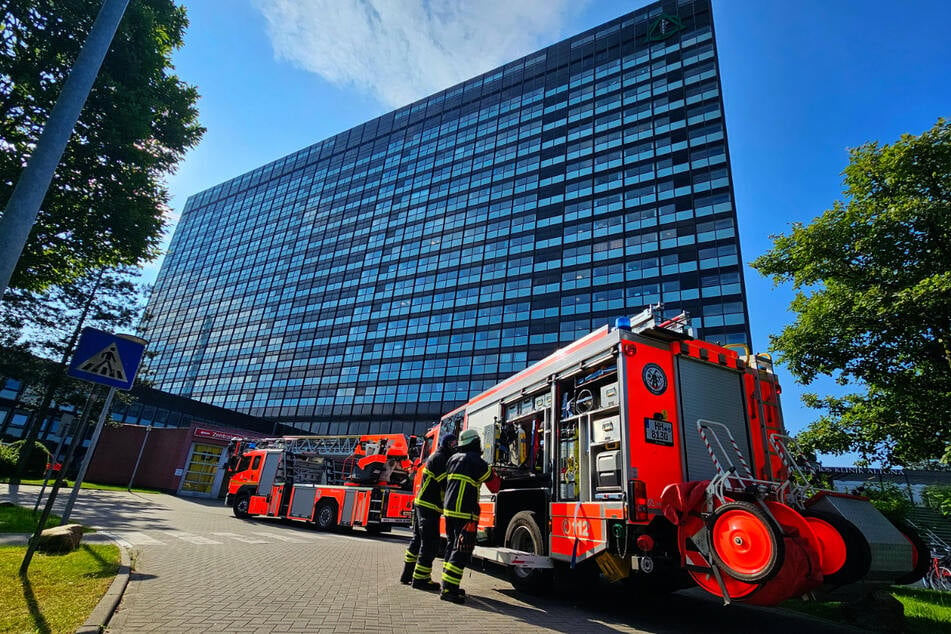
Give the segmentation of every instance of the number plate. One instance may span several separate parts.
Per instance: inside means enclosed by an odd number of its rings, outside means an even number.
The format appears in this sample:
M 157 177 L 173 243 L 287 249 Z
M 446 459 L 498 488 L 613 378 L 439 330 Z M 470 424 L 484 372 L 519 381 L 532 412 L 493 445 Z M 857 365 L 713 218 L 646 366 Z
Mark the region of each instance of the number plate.
M 671 422 L 653 419 L 645 419 L 645 440 L 650 443 L 668 446 L 673 446 L 673 426 Z

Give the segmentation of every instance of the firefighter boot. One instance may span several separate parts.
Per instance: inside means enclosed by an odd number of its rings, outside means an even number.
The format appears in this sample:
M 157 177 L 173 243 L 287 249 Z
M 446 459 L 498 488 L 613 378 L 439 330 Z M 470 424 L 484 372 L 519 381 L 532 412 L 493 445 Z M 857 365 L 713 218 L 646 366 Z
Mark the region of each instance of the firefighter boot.
M 431 566 L 426 566 L 418 562 L 415 567 L 412 582 L 412 587 L 418 589 L 430 591 L 434 591 L 439 590 L 440 586 L 439 584 L 431 580 L 431 576 L 432 570 Z
M 465 592 L 457 587 L 443 586 L 441 593 L 440 600 L 447 601 L 457 604 L 464 604 L 466 600 Z
M 400 578 L 400 583 L 409 585 L 413 580 L 413 574 L 415 567 L 415 562 L 407 562 L 404 564 L 404 568 Z
M 428 579 L 415 579 L 415 577 L 412 581 L 412 587 L 416 589 L 431 591 L 439 590 L 441 585 Z

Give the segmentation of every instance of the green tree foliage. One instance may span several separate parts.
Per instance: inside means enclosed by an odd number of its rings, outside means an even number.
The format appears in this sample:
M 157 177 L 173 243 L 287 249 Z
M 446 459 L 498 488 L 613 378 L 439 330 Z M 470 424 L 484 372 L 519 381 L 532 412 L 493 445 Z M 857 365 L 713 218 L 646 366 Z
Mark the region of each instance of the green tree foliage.
M 182 45 L 187 21 L 184 9 L 167 0 L 138 0 L 130 3 L 98 77 L 78 121 L 11 282 L 11 287 L 39 292 L 104 267 L 140 264 L 155 258 L 166 224 L 165 216 L 169 194 L 163 180 L 205 131 L 197 122 L 197 91 L 172 74 L 171 53 Z M 0 24 L 0 204 L 5 204 L 39 136 L 101 5 L 101 0 L 0 0 L 3 18 Z
M 751 264 L 761 273 L 772 277 L 775 284 L 790 283 L 797 292 L 790 306 L 797 319 L 770 342 L 795 377 L 806 385 L 822 374 L 856 390 L 844 396 L 807 396 L 806 404 L 825 412 L 799 436 L 806 446 L 827 453 L 861 452 L 866 459 L 901 464 L 941 457 L 951 436 L 951 125 L 940 118 L 935 126 L 919 136 L 905 135 L 891 145 L 868 143 L 851 151 L 850 163 L 844 172 L 845 202 L 838 202 L 808 225 L 795 224 L 788 235 L 774 236 L 774 247 Z
M 914 504 L 908 492 L 900 486 L 890 482 L 869 482 L 864 486 L 860 488 L 859 493 L 867 497 L 875 508 L 893 522 L 899 524 L 903 522 L 914 507 Z
M 947 517 L 951 517 L 951 485 L 930 485 L 925 487 L 922 493 L 923 500 L 926 506 L 937 511 Z
M 132 267 L 121 267 L 114 269 L 102 269 L 88 273 L 68 283 L 51 287 L 42 292 L 13 289 L 8 290 L 0 304 L 0 343 L 4 348 L 17 349 L 46 359 L 58 359 L 73 352 L 69 344 L 73 334 L 86 325 L 112 332 L 130 332 L 139 326 L 149 290 L 148 286 L 138 282 L 142 271 Z

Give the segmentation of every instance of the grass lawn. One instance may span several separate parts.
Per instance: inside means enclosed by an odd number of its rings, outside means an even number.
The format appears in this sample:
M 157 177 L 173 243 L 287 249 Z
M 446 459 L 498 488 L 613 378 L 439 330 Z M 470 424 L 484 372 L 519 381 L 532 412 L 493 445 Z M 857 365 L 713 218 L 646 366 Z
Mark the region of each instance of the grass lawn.
M 111 584 L 120 564 L 120 552 L 116 545 L 82 544 L 77 550 L 67 554 L 51 555 L 38 552 L 33 556 L 26 579 L 19 577 L 19 570 L 26 552 L 26 546 L 0 546 L 0 632 L 72 632 L 82 625 Z M 33 514 L 32 509 L 11 505 L 1 505 L 0 510 L 0 533 L 32 533 L 41 514 Z M 57 526 L 61 518 L 54 515 L 48 519 L 47 526 Z
M 0 533 L 32 533 L 35 529 L 38 521 L 42 513 L 42 508 L 35 514 L 29 509 L 10 504 L 0 504 Z M 45 528 L 57 526 L 61 523 L 59 516 L 51 514 L 47 521 Z
M 951 632 L 951 593 L 913 587 L 904 586 L 892 588 L 890 593 L 904 605 L 907 630 L 909 634 L 934 634 Z
M 951 593 L 936 591 L 914 586 L 894 586 L 888 591 L 903 604 L 904 608 L 906 634 L 946 634 L 951 631 Z M 785 602 L 781 605 L 785 608 L 809 614 L 819 618 L 837 622 L 842 622 L 842 604 L 838 602 L 803 602 L 798 600 Z
M 129 489 L 125 486 L 93 483 L 84 481 L 81 485 L 80 489 L 115 491 L 126 491 Z M 19 482 L 23 485 L 39 486 L 43 485 L 43 479 L 24 479 Z M 147 494 L 156 494 L 161 492 L 150 488 L 149 489 L 133 487 L 131 492 Z M 72 488 L 74 482 L 65 480 L 60 490 L 61 493 Z M 54 485 L 51 479 L 47 484 L 47 491 Z M 0 483 L 4 483 L 9 482 L 9 478 L 0 478 Z
M 119 549 L 116 545 L 82 544 L 76 551 L 62 555 L 34 554 L 26 579 L 19 577 L 18 571 L 26 551 L 26 547 L 12 546 L 0 547 L 0 632 L 73 632 L 83 624 L 110 585 L 118 570 L 120 559 Z

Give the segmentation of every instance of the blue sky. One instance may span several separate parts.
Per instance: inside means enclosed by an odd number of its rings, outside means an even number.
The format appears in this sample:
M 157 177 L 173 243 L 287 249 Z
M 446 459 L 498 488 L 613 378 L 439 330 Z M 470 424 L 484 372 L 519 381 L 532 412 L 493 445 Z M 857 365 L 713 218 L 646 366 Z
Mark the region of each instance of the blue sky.
M 645 0 L 186 0 L 190 23 L 183 48 L 174 55 L 177 75 L 200 90 L 200 119 L 208 130 L 200 146 L 191 151 L 169 182 L 175 218 L 189 196 L 412 101 L 648 4 Z M 743 257 L 747 263 L 771 247 L 770 235 L 787 232 L 792 222 L 808 222 L 842 196 L 841 172 L 848 162 L 847 149 L 871 140 L 890 143 L 904 133 L 918 134 L 951 113 L 951 35 L 951 4 L 944 1 L 887 2 L 882 0 L 714 0 L 714 15 Z M 794 317 L 786 310 L 792 295 L 788 288 L 773 289 L 771 282 L 747 268 L 746 278 L 754 347 L 765 351 L 770 333 L 777 333 Z M 798 402 L 803 389 L 784 375 L 784 410 L 788 428 L 796 433 L 815 417 Z M 826 458 L 826 464 L 851 464 L 851 458 Z M 825 382 L 809 389 L 822 392 L 833 387 Z

